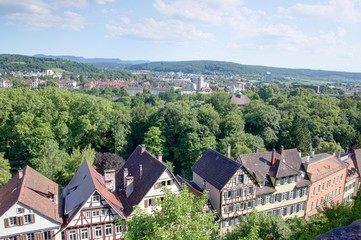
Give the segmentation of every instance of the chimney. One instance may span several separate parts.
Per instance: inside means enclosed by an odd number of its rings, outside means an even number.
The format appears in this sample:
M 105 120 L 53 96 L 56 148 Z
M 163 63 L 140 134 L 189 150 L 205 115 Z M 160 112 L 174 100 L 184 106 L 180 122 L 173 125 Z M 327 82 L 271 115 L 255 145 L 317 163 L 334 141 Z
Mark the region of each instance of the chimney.
M 231 146 L 229 143 L 227 146 L 227 151 L 226 149 L 227 153 L 227 157 L 230 158 L 231 158 Z
M 22 179 L 23 175 L 23 169 L 21 168 L 18 169 L 19 179 Z
M 338 158 L 340 161 L 341 157 L 341 151 L 338 151 Z
M 139 165 L 140 177 L 142 177 L 142 172 L 143 168 L 142 170 L 142 164 Z
M 124 168 L 124 177 L 123 175 L 124 179 L 123 181 L 125 182 L 123 184 L 124 186 L 125 189 L 127 185 L 126 183 L 129 172 L 128 173 L 128 168 Z
M 346 147 L 346 153 L 350 152 L 349 151 L 349 147 Z
M 257 147 L 256 146 L 255 153 L 259 153 L 259 148 Z
M 163 157 L 162 152 L 158 152 L 158 160 L 161 162 L 163 162 Z
M 300 158 L 302 157 L 302 153 L 299 149 L 298 153 Z
M 115 179 L 115 170 L 113 169 L 109 170 L 105 170 L 104 172 L 105 186 L 109 191 L 114 192 L 116 188 Z
M 283 159 L 284 157 L 284 146 L 282 144 L 280 151 L 281 149 L 281 155 Z
M 126 197 L 128 198 L 132 193 L 134 189 L 134 177 L 132 176 L 128 176 L 126 179 Z
M 315 150 L 313 149 L 312 148 L 311 157 L 314 158 L 315 154 Z
M 273 166 L 276 162 L 276 150 L 274 149 L 272 150 L 271 161 L 271 166 Z
M 141 153 L 144 153 L 146 149 L 145 144 L 142 144 L 141 147 Z
M 306 160 L 307 164 L 310 160 L 310 156 L 307 155 Z

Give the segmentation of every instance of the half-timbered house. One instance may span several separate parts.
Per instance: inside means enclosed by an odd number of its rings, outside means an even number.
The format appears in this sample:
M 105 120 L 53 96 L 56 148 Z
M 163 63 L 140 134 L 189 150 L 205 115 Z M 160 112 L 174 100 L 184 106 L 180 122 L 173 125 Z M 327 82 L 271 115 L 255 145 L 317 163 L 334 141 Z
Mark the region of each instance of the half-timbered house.
M 94 239 L 99 239 L 110 240 L 123 238 L 124 230 L 119 220 L 125 218 L 123 212 L 123 206 L 115 194 L 115 171 L 105 171 L 104 178 L 85 160 L 73 178 L 63 190 L 64 206 L 64 220 L 63 231 L 65 240 Z

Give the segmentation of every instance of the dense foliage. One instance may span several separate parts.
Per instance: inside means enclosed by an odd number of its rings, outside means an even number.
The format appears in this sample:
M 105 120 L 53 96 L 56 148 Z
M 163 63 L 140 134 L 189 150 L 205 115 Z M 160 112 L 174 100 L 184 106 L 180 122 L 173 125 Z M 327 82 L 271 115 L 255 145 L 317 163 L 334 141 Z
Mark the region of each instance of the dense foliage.
M 152 96 L 148 91 L 133 97 L 128 96 L 124 93 L 121 98 L 114 102 L 104 98 L 49 87 L 41 90 L 34 90 L 26 88 L 0 89 L 0 101 L 5 104 L 0 105 L 0 152 L 5 152 L 5 158 L 9 159 L 13 168 L 17 167 L 17 163 L 30 163 L 34 166 L 38 165 L 47 158 L 60 163 L 57 167 L 63 168 L 62 163 L 75 151 L 82 151 L 88 147 L 98 152 L 110 152 L 118 154 L 126 159 L 138 144 L 146 143 L 148 149 L 153 155 L 163 152 L 163 159 L 173 166 L 175 173 L 187 177 L 191 177 L 191 167 L 209 147 L 224 153 L 228 144 L 232 145 L 232 157 L 236 158 L 241 153 L 251 153 L 258 147 L 261 151 L 279 149 L 283 144 L 285 148 L 299 148 L 305 156 L 309 154 L 312 146 L 318 152 L 327 152 L 334 153 L 348 147 L 361 147 L 361 104 L 346 98 L 338 99 L 319 95 L 311 90 L 301 89 L 289 89 L 281 90 L 271 84 L 246 93 L 252 98 L 251 103 L 240 110 L 229 100 L 230 94 L 223 92 L 218 92 L 208 95 L 182 95 L 173 91 Z M 63 152 L 52 158 L 50 150 Z M 54 168 L 48 173 L 51 178 L 58 170 Z
M 203 211 L 208 198 L 208 194 L 204 194 L 201 198 L 197 198 L 185 188 L 183 190 L 180 194 L 174 194 L 170 193 L 170 190 L 164 188 L 165 196 L 163 200 L 156 203 L 152 210 L 152 215 L 149 214 L 137 208 L 132 217 L 126 222 L 127 226 L 127 231 L 125 235 L 125 240 L 146 240 L 154 239 L 165 240 L 172 239 L 176 240 L 189 239 L 197 239 L 202 240 L 215 239 L 217 228 L 215 221 L 215 215 L 211 212 L 205 212 Z

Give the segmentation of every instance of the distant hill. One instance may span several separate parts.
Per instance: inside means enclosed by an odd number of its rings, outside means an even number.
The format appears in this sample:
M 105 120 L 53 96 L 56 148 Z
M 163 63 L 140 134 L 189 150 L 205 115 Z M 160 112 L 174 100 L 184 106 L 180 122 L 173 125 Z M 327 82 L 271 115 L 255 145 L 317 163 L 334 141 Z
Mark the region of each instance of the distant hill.
M 164 72 L 176 72 L 191 73 L 208 74 L 212 73 L 233 74 L 239 74 L 245 76 L 262 76 L 267 72 L 271 72 L 273 77 L 288 79 L 288 78 L 313 79 L 327 80 L 336 81 L 340 80 L 353 81 L 357 81 L 361 80 L 361 73 L 344 72 L 336 71 L 315 70 L 307 69 L 297 69 L 281 68 L 261 66 L 251 65 L 245 65 L 236 63 L 219 61 L 181 61 L 177 62 L 152 62 L 141 64 L 127 66 L 126 69 L 133 70 L 144 70 Z
M 90 64 L 79 63 L 67 60 L 60 59 L 42 58 L 37 58 L 29 56 L 10 54 L 0 54 L 0 68 L 9 71 L 44 71 L 48 69 L 58 69 L 68 72 L 80 74 L 89 73 L 99 73 L 103 70 Z
M 110 63 L 109 67 L 110 66 L 117 66 L 113 64 L 123 65 L 140 64 L 147 63 L 150 61 L 144 60 L 122 60 L 115 58 L 87 58 L 75 56 L 63 56 L 49 55 L 37 54 L 32 57 L 41 58 L 42 58 L 63 59 L 76 62 L 83 63 L 87 63 L 96 64 L 100 63 L 103 64 Z

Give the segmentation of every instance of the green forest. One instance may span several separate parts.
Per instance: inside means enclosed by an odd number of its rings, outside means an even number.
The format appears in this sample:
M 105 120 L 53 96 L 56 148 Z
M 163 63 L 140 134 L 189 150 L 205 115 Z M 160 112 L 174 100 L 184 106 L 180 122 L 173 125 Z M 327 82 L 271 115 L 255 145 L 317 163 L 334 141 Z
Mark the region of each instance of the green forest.
M 34 90 L 27 88 L 0 89 L 0 152 L 4 152 L 4 157 L 10 161 L 13 168 L 27 164 L 35 165 L 39 159 L 46 159 L 43 154 L 50 154 L 45 151 L 51 147 L 69 156 L 78 152 L 94 150 L 98 152 L 110 152 L 118 154 L 126 159 L 136 146 L 144 143 L 149 151 L 155 155 L 162 151 L 165 160 L 174 167 L 175 173 L 189 178 L 191 174 L 191 167 L 209 147 L 224 154 L 228 143 L 232 148 L 232 157 L 236 159 L 239 153 L 251 153 L 257 148 L 263 151 L 281 148 L 299 148 L 304 156 L 310 153 L 312 147 L 318 152 L 336 153 L 347 148 L 361 148 L 361 103 L 346 98 L 340 99 L 317 95 L 314 91 L 300 88 L 279 90 L 275 85 L 268 85 L 246 93 L 252 100 L 250 104 L 240 110 L 230 100 L 230 93 L 218 92 L 208 95 L 199 94 L 186 96 L 173 91 L 152 96 L 147 89 L 141 94 L 131 97 L 124 92 L 122 97 L 116 102 L 103 98 L 72 91 L 48 87 L 40 90 Z M 64 179 L 59 182 L 67 183 Z

